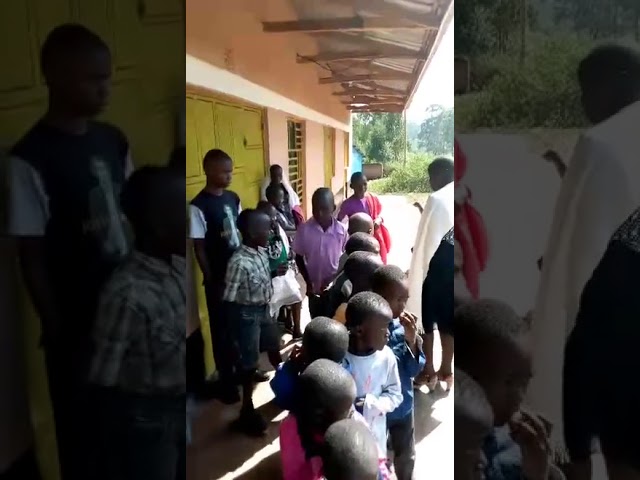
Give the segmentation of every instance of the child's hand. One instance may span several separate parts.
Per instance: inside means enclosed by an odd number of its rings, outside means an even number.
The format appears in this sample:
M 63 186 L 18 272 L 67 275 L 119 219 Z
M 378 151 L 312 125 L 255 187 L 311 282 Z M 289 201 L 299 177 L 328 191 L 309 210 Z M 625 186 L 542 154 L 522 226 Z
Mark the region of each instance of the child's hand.
M 514 441 L 520 446 L 522 453 L 522 465 L 523 477 L 527 480 L 546 480 L 551 462 L 550 455 L 550 448 L 547 429 L 544 423 L 538 416 L 521 410 L 510 422 L 511 431 L 511 435 Z
M 417 338 L 417 322 L 418 320 L 416 316 L 410 312 L 404 311 L 399 318 L 400 323 L 404 327 L 405 339 L 408 344 L 413 347 L 415 345 Z

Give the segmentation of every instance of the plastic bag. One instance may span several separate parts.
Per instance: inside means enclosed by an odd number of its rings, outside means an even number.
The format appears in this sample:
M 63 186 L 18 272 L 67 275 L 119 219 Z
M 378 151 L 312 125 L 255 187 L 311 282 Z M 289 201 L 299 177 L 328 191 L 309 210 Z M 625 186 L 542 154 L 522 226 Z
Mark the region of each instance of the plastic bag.
M 289 269 L 285 275 L 279 276 L 272 279 L 273 291 L 274 292 L 270 303 L 270 314 L 273 318 L 283 306 L 291 305 L 303 301 L 302 293 L 294 271 L 295 270 Z

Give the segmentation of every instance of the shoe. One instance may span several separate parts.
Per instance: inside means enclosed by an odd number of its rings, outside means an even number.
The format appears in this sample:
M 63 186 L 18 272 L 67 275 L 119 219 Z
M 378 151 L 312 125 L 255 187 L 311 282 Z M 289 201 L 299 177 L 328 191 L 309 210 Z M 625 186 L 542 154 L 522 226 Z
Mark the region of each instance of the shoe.
M 240 417 L 232 423 L 232 428 L 246 435 L 253 437 L 260 437 L 264 435 L 267 429 L 267 424 L 263 417 L 256 411 L 250 411 L 248 412 L 241 412 Z
M 257 383 L 261 383 L 269 381 L 270 377 L 268 373 L 268 372 L 261 370 L 256 370 L 256 371 L 254 375 L 254 379 Z
M 226 405 L 233 405 L 240 402 L 241 399 L 238 388 L 234 386 L 224 386 L 218 385 L 214 397 L 222 403 Z

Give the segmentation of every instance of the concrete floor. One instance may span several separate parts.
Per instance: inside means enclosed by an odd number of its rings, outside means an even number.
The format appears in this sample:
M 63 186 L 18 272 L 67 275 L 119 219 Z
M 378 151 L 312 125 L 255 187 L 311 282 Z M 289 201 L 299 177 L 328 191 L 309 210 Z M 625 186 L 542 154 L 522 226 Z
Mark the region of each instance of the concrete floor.
M 278 438 L 278 425 L 285 415 L 271 403 L 273 396 L 267 383 L 258 386 L 253 398 L 260 411 L 270 422 L 266 437 L 259 439 L 251 439 L 229 431 L 228 426 L 237 414 L 237 407 L 228 407 L 216 402 L 200 405 L 193 423 L 193 443 L 188 449 L 187 478 L 191 480 L 228 480 L 235 479 L 256 480 L 281 478 Z M 416 392 L 416 428 L 417 452 L 416 475 L 418 479 L 429 477 L 444 480 L 453 480 L 453 397 L 438 389 L 435 393 Z M 402 196 L 386 196 L 382 197 L 386 223 L 391 233 L 393 244 L 388 261 L 405 269 L 409 267 L 413 242 L 419 220 L 419 211 Z M 434 362 L 439 365 L 440 353 L 436 348 Z

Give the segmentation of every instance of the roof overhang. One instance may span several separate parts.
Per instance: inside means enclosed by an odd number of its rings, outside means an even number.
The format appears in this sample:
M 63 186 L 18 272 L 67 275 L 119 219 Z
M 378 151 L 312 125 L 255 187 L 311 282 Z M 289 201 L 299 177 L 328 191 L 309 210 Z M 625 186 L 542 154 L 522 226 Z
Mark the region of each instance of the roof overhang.
M 317 47 L 315 52 L 299 51 L 297 61 L 302 64 L 316 64 L 324 73 L 319 76 L 318 83 L 332 86 L 332 94 L 340 98 L 345 107 L 353 112 L 402 112 L 408 107 L 436 49 L 453 16 L 453 0 L 313 0 L 290 0 L 298 18 L 263 22 L 263 31 L 272 34 L 304 33 L 313 37 Z

